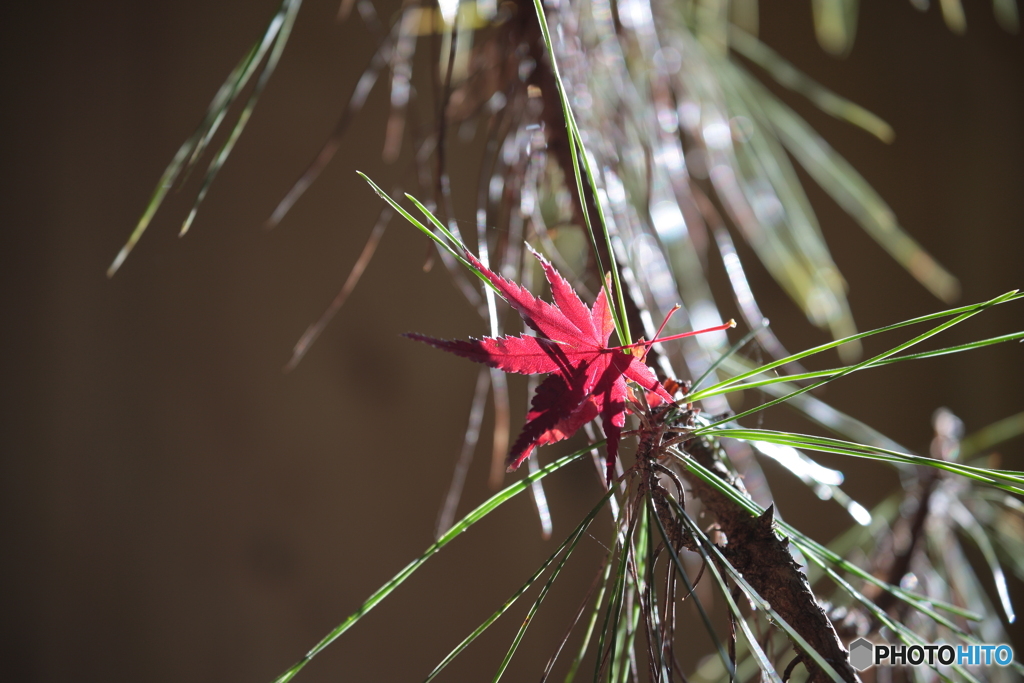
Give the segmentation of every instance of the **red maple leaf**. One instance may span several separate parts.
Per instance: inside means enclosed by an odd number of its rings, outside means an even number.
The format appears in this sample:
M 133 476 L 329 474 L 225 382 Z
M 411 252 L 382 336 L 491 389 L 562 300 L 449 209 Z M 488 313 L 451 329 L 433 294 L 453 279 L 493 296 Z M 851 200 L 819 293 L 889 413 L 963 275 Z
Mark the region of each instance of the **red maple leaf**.
M 586 306 L 571 286 L 542 256 L 533 252 L 542 265 L 551 288 L 554 305 L 541 300 L 524 288 L 491 271 L 467 250 L 466 258 L 496 289 L 539 336 L 528 335 L 464 340 L 441 340 L 418 334 L 409 334 L 405 336 L 504 371 L 528 375 L 551 373 L 538 387 L 521 433 L 513 445 L 508 460 L 508 472 L 516 470 L 536 447 L 556 442 L 571 436 L 585 424 L 600 415 L 607 442 L 607 478 L 612 481 L 621 432 L 625 421 L 627 379 L 655 395 L 671 403 L 673 399 L 643 360 L 647 353 L 638 353 L 640 347 L 653 342 L 642 342 L 626 347 L 607 347 L 607 340 L 615 327 L 603 288 L 592 309 Z

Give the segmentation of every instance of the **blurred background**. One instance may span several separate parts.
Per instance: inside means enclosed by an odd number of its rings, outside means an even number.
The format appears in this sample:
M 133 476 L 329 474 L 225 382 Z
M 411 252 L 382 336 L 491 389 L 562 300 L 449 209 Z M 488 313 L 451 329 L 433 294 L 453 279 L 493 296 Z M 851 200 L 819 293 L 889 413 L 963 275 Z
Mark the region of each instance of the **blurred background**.
M 353 172 L 362 169 L 387 189 L 399 173 L 381 160 L 388 90 L 376 88 L 327 170 L 275 231 L 262 230 L 265 220 L 325 140 L 377 44 L 356 18 L 338 24 L 336 2 L 307 1 L 279 69 L 187 238 L 176 237 L 201 178 L 171 197 L 124 268 L 110 281 L 105 269 L 128 236 L 168 160 L 197 124 L 214 92 L 275 11 L 275 0 L 142 3 L 20 3 L 8 9 L 2 27 L 4 99 L 2 277 L 2 584 L 0 610 L 5 681 L 270 681 L 428 545 L 462 440 L 477 367 L 399 337 L 406 330 L 459 338 L 486 332 L 440 267 L 424 274 L 425 239 L 395 219 L 356 292 L 296 371 L 282 372 L 294 344 L 340 289 L 377 216 L 381 202 Z M 987 299 L 1024 283 L 1024 40 L 998 28 L 988 3 L 966 3 L 967 32 L 957 36 L 945 27 L 936 7 L 920 13 L 908 2 L 864 2 L 854 50 L 840 61 L 815 42 L 810 3 L 761 3 L 761 38 L 808 74 L 892 123 L 897 139 L 889 146 L 820 112 L 795 95 L 783 94 L 883 195 L 907 230 L 962 281 L 961 304 Z M 305 671 L 300 680 L 417 680 L 522 583 L 591 506 L 600 489 L 588 465 L 580 464 L 548 479 L 556 540 L 544 541 L 530 500 L 519 497 L 443 551 Z M 968 433 L 1024 409 L 1024 352 L 1017 343 L 863 374 L 830 386 L 821 397 L 917 452 L 928 453 L 933 410 L 944 405 L 964 420 Z M 906 274 L 811 182 L 806 185 L 849 291 L 857 326 L 864 330 L 945 307 Z M 606 534 L 595 533 L 568 567 L 513 663 L 508 680 L 535 679 L 585 590 Z M 769 467 L 781 511 L 818 540 L 828 541 L 849 523 L 845 513 Z M 747 272 L 777 335 L 792 351 L 825 341 L 752 257 Z M 453 665 L 445 680 L 476 680 L 492 674 L 520 619 L 516 611 Z M 896 486 L 896 476 L 883 467 L 821 458 L 847 472 L 847 491 L 870 508 Z M 945 337 L 948 344 L 1021 330 L 1019 304 L 981 315 Z M 489 408 L 477 461 L 470 472 L 460 515 L 486 498 Z M 1024 467 L 1019 439 L 1002 446 L 1003 467 Z M 453 174 L 473 168 L 470 152 L 452 152 Z M 517 384 L 512 413 L 515 430 L 527 397 Z M 791 418 L 776 409 L 765 422 L 783 429 Z M 1024 589 L 1014 582 L 1010 590 L 1020 610 Z

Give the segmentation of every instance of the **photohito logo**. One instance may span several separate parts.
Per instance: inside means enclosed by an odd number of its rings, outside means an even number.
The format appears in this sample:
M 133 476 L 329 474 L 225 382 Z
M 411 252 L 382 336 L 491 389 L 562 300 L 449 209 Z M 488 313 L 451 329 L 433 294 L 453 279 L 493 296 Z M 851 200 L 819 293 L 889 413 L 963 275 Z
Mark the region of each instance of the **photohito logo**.
M 1013 651 L 1010 646 L 1003 644 L 952 645 L 946 644 L 905 645 L 901 644 L 874 644 L 862 637 L 849 644 L 850 664 L 858 671 L 862 671 L 872 666 L 901 666 L 970 665 L 968 666 L 989 665 L 1008 666 L 1013 660 Z

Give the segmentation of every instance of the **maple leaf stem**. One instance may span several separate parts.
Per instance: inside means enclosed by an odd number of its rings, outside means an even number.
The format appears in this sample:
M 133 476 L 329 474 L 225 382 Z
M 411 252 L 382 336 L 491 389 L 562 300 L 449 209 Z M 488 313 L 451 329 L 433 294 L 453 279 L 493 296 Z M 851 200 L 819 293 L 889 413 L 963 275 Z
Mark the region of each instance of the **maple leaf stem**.
M 650 341 L 642 340 L 632 344 L 614 347 L 609 347 L 608 350 L 625 350 L 642 346 L 649 346 L 655 343 L 665 342 L 710 332 L 726 330 L 736 326 L 735 320 L 730 319 L 727 323 L 717 326 L 678 334 L 660 338 L 656 337 Z
M 671 310 L 667 313 L 653 338 L 652 337 L 651 344 L 657 341 L 669 320 L 677 311 L 681 309 L 681 304 L 675 304 Z M 645 361 L 648 353 L 651 347 L 649 344 L 640 361 Z
M 655 335 L 653 339 L 652 337 L 651 343 L 657 341 L 667 324 L 670 319 L 677 311 L 681 309 L 681 304 L 675 304 L 671 310 L 667 313 Z

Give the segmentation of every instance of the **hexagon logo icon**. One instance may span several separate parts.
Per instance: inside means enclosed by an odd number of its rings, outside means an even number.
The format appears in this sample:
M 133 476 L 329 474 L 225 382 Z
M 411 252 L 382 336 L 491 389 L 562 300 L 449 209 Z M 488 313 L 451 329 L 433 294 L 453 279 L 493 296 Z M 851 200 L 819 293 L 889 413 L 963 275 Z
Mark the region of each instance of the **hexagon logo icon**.
M 862 671 L 873 665 L 873 653 L 874 647 L 871 642 L 863 638 L 859 638 L 849 644 L 850 658 L 850 664 L 858 671 Z

